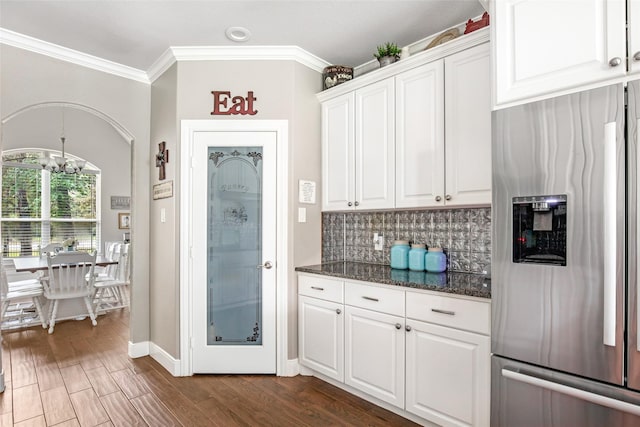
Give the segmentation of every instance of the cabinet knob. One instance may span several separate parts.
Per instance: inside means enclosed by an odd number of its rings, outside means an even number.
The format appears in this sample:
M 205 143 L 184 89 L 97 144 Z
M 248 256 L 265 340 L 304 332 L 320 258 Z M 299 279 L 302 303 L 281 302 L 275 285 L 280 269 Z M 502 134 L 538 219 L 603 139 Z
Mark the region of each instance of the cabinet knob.
M 400 323 L 396 323 L 395 326 L 396 329 L 400 330 L 402 326 Z
M 440 202 L 442 200 L 441 196 L 436 196 L 435 199 L 436 202 Z
M 356 207 L 359 206 L 359 202 L 357 200 L 354 204 Z
M 337 308 L 339 309 L 336 309 L 336 313 L 339 314 L 341 314 L 341 309 Z
M 640 51 L 636 52 L 633 56 L 633 59 L 636 61 L 640 61 Z
M 406 331 L 409 332 L 412 330 L 411 326 L 409 325 L 408 324 L 405 328 Z
M 612 67 L 615 67 L 621 65 L 622 61 L 623 60 L 619 57 L 614 57 L 609 61 L 609 65 Z
M 448 201 L 452 199 L 451 195 L 446 195 L 445 197 L 445 201 L 446 200 Z
M 348 202 L 348 206 L 351 207 L 353 205 L 352 202 Z

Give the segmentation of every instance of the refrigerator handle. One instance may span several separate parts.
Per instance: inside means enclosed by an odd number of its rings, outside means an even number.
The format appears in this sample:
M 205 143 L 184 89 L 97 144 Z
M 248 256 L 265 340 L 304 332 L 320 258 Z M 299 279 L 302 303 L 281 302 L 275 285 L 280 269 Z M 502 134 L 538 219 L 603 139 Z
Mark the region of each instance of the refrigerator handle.
M 603 243 L 604 263 L 604 301 L 603 345 L 616 347 L 616 292 L 617 288 L 616 273 L 616 257 L 617 251 L 616 242 L 617 196 L 616 135 L 616 122 L 605 123 L 604 158 L 604 192 L 603 197 L 604 207 L 604 239 Z
M 501 371 L 502 376 L 510 379 L 537 387 L 560 393 L 582 400 L 590 402 L 616 410 L 640 416 L 640 406 L 602 395 L 561 384 L 553 381 L 524 373 L 511 370 L 512 369 L 504 368 Z

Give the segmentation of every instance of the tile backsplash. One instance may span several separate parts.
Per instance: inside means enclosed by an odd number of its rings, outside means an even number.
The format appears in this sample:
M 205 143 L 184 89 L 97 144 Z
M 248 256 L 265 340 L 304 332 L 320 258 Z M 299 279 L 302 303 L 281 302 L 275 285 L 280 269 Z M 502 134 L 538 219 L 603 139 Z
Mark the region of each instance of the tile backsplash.
M 491 250 L 491 207 L 465 208 L 441 210 L 410 210 L 355 212 L 325 212 L 322 217 L 322 261 L 350 261 L 390 264 L 390 248 L 395 240 L 407 240 L 417 243 L 424 243 L 431 247 L 443 247 L 448 255 L 448 270 L 452 271 L 477 273 L 490 272 Z M 384 238 L 384 247 L 382 251 L 374 250 L 374 233 L 382 234 Z

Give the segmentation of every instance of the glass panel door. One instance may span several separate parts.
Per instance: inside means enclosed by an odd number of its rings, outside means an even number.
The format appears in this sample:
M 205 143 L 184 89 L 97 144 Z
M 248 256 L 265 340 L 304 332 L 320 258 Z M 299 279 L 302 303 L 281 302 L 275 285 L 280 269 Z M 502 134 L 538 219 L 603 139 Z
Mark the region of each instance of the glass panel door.
M 208 253 L 207 272 L 207 345 L 262 345 L 262 269 L 258 266 L 262 265 L 262 147 L 208 147 L 207 230 L 207 249 Z

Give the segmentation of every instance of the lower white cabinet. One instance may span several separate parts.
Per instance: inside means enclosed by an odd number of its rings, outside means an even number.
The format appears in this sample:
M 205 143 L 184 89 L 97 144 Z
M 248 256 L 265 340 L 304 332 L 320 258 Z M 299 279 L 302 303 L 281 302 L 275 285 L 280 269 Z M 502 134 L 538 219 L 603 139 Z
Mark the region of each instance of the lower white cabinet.
M 344 281 L 334 278 L 299 274 L 299 360 L 301 365 L 399 409 L 399 413 L 409 417 L 413 416 L 443 426 L 489 426 L 490 400 L 490 302 L 476 299 L 460 298 L 425 292 L 406 291 L 402 288 Z
M 490 337 L 410 319 L 407 319 L 406 350 L 406 411 L 444 426 L 489 426 L 490 369 L 489 363 L 490 345 Z
M 303 365 L 338 381 L 344 381 L 344 323 L 343 304 L 304 296 L 299 296 L 299 361 Z
M 349 306 L 345 306 L 345 383 L 370 395 L 404 409 L 404 383 L 405 341 L 404 318 L 374 311 Z

